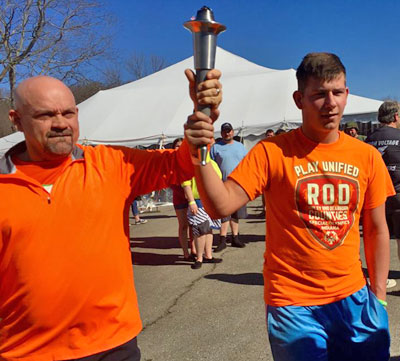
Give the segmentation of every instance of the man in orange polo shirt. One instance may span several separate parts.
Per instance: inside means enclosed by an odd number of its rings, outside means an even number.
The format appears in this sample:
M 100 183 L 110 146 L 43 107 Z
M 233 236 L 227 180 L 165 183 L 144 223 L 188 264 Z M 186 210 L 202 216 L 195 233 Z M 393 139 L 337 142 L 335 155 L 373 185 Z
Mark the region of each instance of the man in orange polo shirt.
M 10 119 L 25 136 L 25 141 L 10 149 L 0 162 L 0 360 L 34 361 L 73 360 L 79 359 L 112 361 L 140 359 L 140 352 L 137 346 L 136 337 L 142 328 L 134 285 L 129 242 L 129 206 L 138 195 L 180 183 L 192 177 L 193 171 L 186 141 L 178 150 L 149 151 L 107 146 L 87 147 L 76 144 L 79 135 L 78 112 L 72 92 L 61 82 L 51 77 L 40 76 L 25 80 L 18 87 L 15 94 L 16 108 L 9 111 Z M 212 105 L 211 115 L 215 119 L 218 115 L 217 107 L 221 99 L 218 71 L 210 71 L 207 80 L 191 91 L 192 98 L 197 96 L 198 103 Z
M 297 70 L 298 89 L 293 94 L 294 101 L 302 113 L 303 122 L 301 127 L 285 134 L 262 140 L 245 157 L 224 183 L 216 177 L 210 165 L 200 166 L 196 156 L 196 146 L 213 136 L 212 120 L 197 112 L 187 119 L 185 136 L 190 143 L 196 178 L 202 200 L 212 219 L 226 216 L 261 194 L 266 196 L 266 246 L 264 267 L 265 301 L 267 308 L 268 332 L 274 360 L 285 361 L 333 360 L 342 361 L 348 360 L 379 361 L 388 360 L 390 342 L 386 304 L 386 282 L 389 266 L 389 236 L 385 218 L 385 200 L 395 193 L 388 172 L 378 150 L 339 131 L 339 125 L 346 103 L 348 94 L 345 69 L 337 55 L 326 53 L 311 53 L 304 58 Z M 366 260 L 371 284 L 367 286 L 362 270 L 359 252 L 360 246 L 359 223 L 361 213 L 363 217 L 363 233 Z M 200 123 L 202 127 L 201 138 L 198 130 Z

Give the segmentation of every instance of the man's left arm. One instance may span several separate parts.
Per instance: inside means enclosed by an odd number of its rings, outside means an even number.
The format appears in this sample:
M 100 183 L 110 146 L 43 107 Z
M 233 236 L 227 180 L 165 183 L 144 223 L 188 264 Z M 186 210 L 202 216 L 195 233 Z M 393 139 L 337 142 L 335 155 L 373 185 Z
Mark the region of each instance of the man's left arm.
M 386 299 L 386 283 L 389 271 L 390 253 L 390 238 L 385 216 L 385 203 L 375 208 L 369 209 L 364 209 L 363 214 L 363 229 L 364 249 L 372 292 L 376 295 L 378 299 L 385 301 Z

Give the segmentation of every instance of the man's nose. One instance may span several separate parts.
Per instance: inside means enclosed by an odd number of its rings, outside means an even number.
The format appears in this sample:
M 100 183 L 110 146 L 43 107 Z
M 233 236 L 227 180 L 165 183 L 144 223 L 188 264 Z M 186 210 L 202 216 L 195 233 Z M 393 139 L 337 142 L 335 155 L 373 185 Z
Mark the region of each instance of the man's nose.
M 63 129 L 67 127 L 68 125 L 68 124 L 64 116 L 60 113 L 56 113 L 54 117 L 53 116 L 52 124 L 52 128 L 56 128 Z
M 325 104 L 324 102 L 325 107 L 332 109 L 336 106 L 336 103 L 334 95 L 332 92 L 327 92 L 325 98 Z

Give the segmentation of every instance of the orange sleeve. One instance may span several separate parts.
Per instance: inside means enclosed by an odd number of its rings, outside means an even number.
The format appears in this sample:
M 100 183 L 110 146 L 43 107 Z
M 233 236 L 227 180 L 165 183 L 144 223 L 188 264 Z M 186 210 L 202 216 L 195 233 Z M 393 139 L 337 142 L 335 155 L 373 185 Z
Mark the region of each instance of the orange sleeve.
M 133 197 L 168 187 L 173 184 L 180 184 L 184 181 L 190 179 L 194 176 L 194 171 L 187 143 L 184 141 L 178 150 L 167 149 L 163 150 L 147 150 L 133 149 L 125 147 L 106 147 L 102 161 L 105 168 L 120 179 L 120 186 Z
M 386 202 L 387 197 L 394 195 L 395 191 L 389 174 L 386 166 L 380 154 L 376 149 L 371 147 L 371 163 L 369 169 L 371 173 L 369 179 L 369 183 L 365 194 L 364 207 L 366 209 L 372 209 L 377 207 L 381 205 Z
M 249 153 L 246 155 L 235 169 L 228 177 L 240 185 L 247 194 L 251 201 L 261 194 L 266 187 L 269 176 L 268 177 L 269 169 L 269 164 L 268 155 L 265 147 L 265 143 L 261 141 L 251 149 Z
M 194 176 L 194 171 L 187 143 L 184 141 L 177 151 L 171 149 L 159 150 L 153 150 L 137 151 L 134 156 L 133 162 L 134 166 L 134 171 L 130 178 L 131 185 L 135 194 L 139 195 L 148 193 L 154 190 L 162 189 L 168 187 L 172 184 L 180 184 L 184 181 L 190 179 Z

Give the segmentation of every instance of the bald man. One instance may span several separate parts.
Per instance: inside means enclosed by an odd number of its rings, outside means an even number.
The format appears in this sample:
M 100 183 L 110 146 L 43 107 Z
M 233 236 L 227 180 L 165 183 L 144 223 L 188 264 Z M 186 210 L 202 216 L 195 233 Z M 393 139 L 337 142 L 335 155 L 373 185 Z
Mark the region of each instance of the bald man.
M 27 79 L 19 85 L 15 93 L 15 109 L 11 109 L 9 113 L 10 119 L 19 131 L 23 131 L 26 141 L 26 148 L 23 153 L 19 155 L 20 159 L 26 161 L 43 161 L 60 159 L 64 158 L 72 153 L 73 148 L 79 137 L 78 112 L 73 94 L 63 83 L 54 78 L 41 76 Z
M 105 361 L 128 360 L 141 360 L 136 338 L 142 328 L 134 285 L 129 242 L 129 206 L 138 195 L 180 183 L 194 175 L 187 143 L 183 142 L 179 150 L 149 151 L 107 146 L 88 147 L 77 144 L 79 136 L 78 112 L 72 92 L 61 82 L 53 78 L 40 76 L 24 80 L 15 92 L 16 106 L 9 113 L 9 117 L 19 131 L 24 133 L 25 141 L 10 149 L 0 161 L 0 359 L 25 361 L 76 360 Z M 199 103 L 212 105 L 212 118 L 217 118 L 221 97 L 218 71 L 211 71 L 207 79 L 195 90 L 191 80 L 191 96 L 197 97 Z

